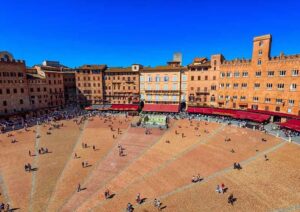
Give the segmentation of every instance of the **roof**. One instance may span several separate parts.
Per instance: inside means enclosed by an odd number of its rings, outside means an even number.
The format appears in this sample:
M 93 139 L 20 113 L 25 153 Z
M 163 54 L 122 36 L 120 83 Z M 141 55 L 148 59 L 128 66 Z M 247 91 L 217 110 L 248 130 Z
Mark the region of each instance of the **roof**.
M 119 72 L 117 73 L 124 72 L 134 72 L 138 73 L 137 71 L 133 71 L 132 68 L 133 67 L 110 67 L 104 71 L 107 73 L 112 73 Z
M 144 67 L 143 71 L 159 72 L 160 71 L 176 71 L 187 70 L 187 67 L 183 66 L 176 67 L 170 66 L 157 66 L 155 67 Z
M 27 78 L 30 79 L 45 79 L 45 77 L 41 75 L 34 73 L 26 73 Z
M 79 67 L 78 67 L 74 69 L 79 69 L 92 70 L 96 70 L 94 69 L 100 70 L 98 69 L 103 70 L 105 70 L 107 67 L 108 66 L 104 64 L 96 65 L 84 64 L 86 65 L 83 65 Z

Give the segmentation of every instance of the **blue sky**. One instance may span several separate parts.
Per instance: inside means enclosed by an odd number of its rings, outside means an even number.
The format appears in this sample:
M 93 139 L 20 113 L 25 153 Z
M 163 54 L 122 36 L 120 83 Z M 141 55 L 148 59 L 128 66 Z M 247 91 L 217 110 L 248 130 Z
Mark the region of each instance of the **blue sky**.
M 72 67 L 84 64 L 107 64 L 111 66 L 128 66 L 134 63 L 153 66 L 165 64 L 166 60 L 171 60 L 173 52 L 178 51 L 182 52 L 184 65 L 190 63 L 194 57 L 199 56 L 210 57 L 211 54 L 222 53 L 227 60 L 239 57 L 251 58 L 253 36 L 271 33 L 273 36 L 272 55 L 278 55 L 282 50 L 287 54 L 300 53 L 300 1 L 285 0 L 284 2 L 267 0 L 263 1 L 253 0 L 217 1 L 186 0 L 182 1 L 170 0 L 89 0 L 84 1 L 74 0 L 47 1 L 43 0 L 0 0 L 0 50 L 8 50 L 18 59 L 25 59 L 28 67 L 38 63 L 45 59 L 52 60 L 58 60 L 63 64 Z

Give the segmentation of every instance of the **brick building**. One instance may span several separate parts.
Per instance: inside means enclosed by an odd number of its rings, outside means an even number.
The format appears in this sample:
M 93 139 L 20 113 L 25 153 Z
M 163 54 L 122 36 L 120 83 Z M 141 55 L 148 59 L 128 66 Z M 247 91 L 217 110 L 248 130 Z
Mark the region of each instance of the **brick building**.
M 139 72 L 143 67 L 135 64 L 131 67 L 123 68 L 114 68 L 116 67 L 107 68 L 104 72 L 104 98 L 106 103 L 113 104 L 139 104 L 139 93 L 140 95 L 139 88 L 140 90 L 139 81 Z
M 28 85 L 26 75 L 26 69 L 25 62 L 20 60 L 15 60 L 11 54 L 7 52 L 0 52 L 0 115 L 11 115 L 30 110 L 30 107 L 28 91 Z
M 218 106 L 216 101 L 218 84 L 219 74 L 219 67 L 224 58 L 222 55 L 212 55 L 210 62 L 206 57 L 200 58 L 195 58 L 192 64 L 188 65 L 188 106 L 207 106 L 214 107 Z
M 94 105 L 106 103 L 104 102 L 103 79 L 103 73 L 105 69 L 106 71 L 107 66 L 105 65 L 84 65 L 78 68 L 75 68 L 76 88 L 77 97 L 77 101 L 81 106 Z
M 297 115 L 300 115 L 300 77 L 299 73 L 300 65 L 300 55 L 294 55 L 286 56 L 282 53 L 276 57 L 270 57 L 272 39 L 271 35 L 262 35 L 264 36 L 255 37 L 253 43 L 252 60 L 239 59 L 228 61 L 223 61 L 219 68 L 220 73 L 218 93 L 218 106 L 223 108 L 244 109 L 259 111 L 267 111 Z

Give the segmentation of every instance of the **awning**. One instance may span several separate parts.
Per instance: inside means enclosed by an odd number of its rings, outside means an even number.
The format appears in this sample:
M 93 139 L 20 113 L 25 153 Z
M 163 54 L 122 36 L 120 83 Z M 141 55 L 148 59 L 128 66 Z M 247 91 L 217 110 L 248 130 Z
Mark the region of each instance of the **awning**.
M 107 110 L 112 106 L 109 104 L 103 104 L 99 105 L 93 105 L 86 107 L 85 106 L 85 110 Z
M 143 111 L 148 112 L 179 112 L 179 105 L 162 104 L 145 104 L 143 110 Z
M 299 119 L 300 121 L 300 116 L 289 114 L 278 112 L 268 111 L 258 110 L 248 109 L 246 110 L 252 112 L 256 113 L 260 113 L 265 114 L 272 116 L 286 117 L 288 118 Z
M 265 114 L 259 114 L 246 111 L 242 111 L 229 109 L 213 108 L 205 108 L 193 107 L 189 107 L 187 110 L 187 112 L 192 113 L 197 113 L 209 115 L 216 115 L 229 116 L 233 118 L 245 120 L 249 120 L 257 122 L 261 122 L 259 123 L 266 121 L 270 118 L 270 116 Z
M 110 109 L 110 110 L 125 111 L 137 111 L 139 107 L 139 105 L 129 104 L 113 104 Z
M 283 127 L 293 130 L 300 132 L 300 120 L 292 119 L 284 123 L 282 123 L 278 124 L 282 127 Z

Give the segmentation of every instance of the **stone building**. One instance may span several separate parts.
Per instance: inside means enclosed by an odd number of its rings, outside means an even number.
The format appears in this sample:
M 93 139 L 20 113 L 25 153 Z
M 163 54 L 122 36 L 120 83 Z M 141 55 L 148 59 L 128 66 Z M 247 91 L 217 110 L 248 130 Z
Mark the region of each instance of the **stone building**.
M 187 81 L 188 83 L 187 74 L 187 68 L 180 65 L 181 61 L 173 61 L 167 63 L 169 64 L 165 66 L 149 67 L 144 67 L 140 75 L 140 92 L 141 100 L 145 106 L 144 111 L 160 111 L 167 110 L 163 112 L 178 112 L 181 104 L 185 107 L 187 95 Z M 171 107 L 166 107 L 166 105 L 171 105 Z

